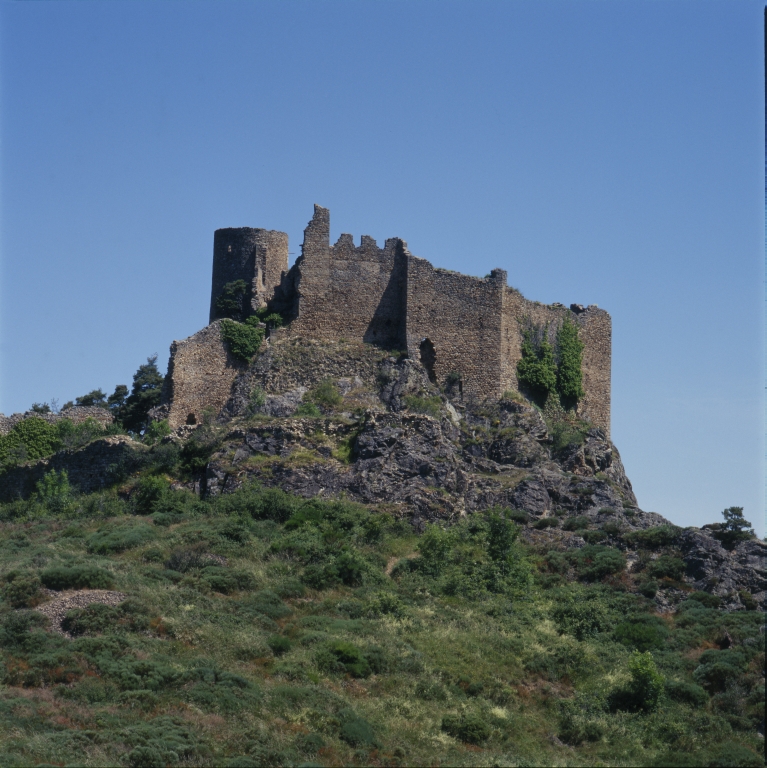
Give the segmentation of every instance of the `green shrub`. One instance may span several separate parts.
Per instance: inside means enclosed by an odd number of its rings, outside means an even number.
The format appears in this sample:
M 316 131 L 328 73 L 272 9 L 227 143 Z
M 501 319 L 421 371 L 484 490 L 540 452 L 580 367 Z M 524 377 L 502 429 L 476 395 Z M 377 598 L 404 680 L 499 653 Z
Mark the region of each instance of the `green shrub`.
M 601 545 L 588 545 L 574 552 L 570 555 L 579 577 L 586 581 L 598 581 L 605 577 L 622 571 L 625 567 L 625 558 L 619 550 Z
M 181 466 L 183 470 L 193 475 L 197 475 L 205 470 L 211 456 L 220 446 L 220 442 L 215 433 L 210 428 L 204 427 L 194 431 L 181 448 L 180 454 Z
M 248 400 L 247 413 L 251 416 L 259 412 L 266 402 L 266 395 L 262 387 L 257 384 L 251 388 Z
M 257 317 L 253 316 L 248 318 L 242 323 L 229 319 L 221 320 L 221 335 L 223 340 L 227 345 L 232 355 L 242 361 L 249 362 L 260 349 L 265 335 L 264 329 L 257 326 L 259 322 Z
M 594 596 L 578 594 L 565 593 L 560 601 L 553 609 L 552 616 L 561 633 L 567 633 L 581 640 L 610 628 L 612 623 L 604 605 Z
M 50 469 L 36 485 L 36 497 L 38 502 L 43 505 L 51 514 L 60 514 L 65 512 L 74 499 L 74 491 L 69 482 L 67 470 L 58 471 Z
M 292 646 L 290 639 L 279 635 L 273 635 L 266 641 L 275 656 L 280 656 L 291 650 Z
M 140 546 L 154 539 L 157 535 L 155 530 L 152 526 L 144 524 L 136 525 L 108 525 L 91 535 L 88 539 L 88 550 L 97 554 L 104 554 L 117 553 Z
M 149 628 L 149 618 L 147 610 L 139 604 L 133 601 L 126 601 L 118 606 L 112 606 L 101 604 L 94 604 L 81 609 L 72 609 L 68 611 L 62 623 L 62 628 L 73 636 L 92 635 L 122 631 L 139 632 L 146 632 Z
M 648 651 L 641 653 L 635 650 L 631 656 L 628 663 L 631 680 L 626 688 L 618 689 L 610 695 L 612 709 L 620 709 L 634 711 L 638 710 L 648 712 L 657 708 L 665 687 L 665 681 L 662 675 L 657 670 L 652 654 Z
M 446 565 L 448 557 L 453 545 L 453 536 L 452 532 L 444 529 L 437 524 L 429 524 L 420 538 L 417 547 L 421 556 L 417 565 L 421 570 L 432 575 L 438 575 Z
M 101 437 L 108 433 L 116 433 L 122 431 L 118 425 L 105 428 L 101 423 L 92 418 L 88 418 L 83 422 L 75 423 L 68 419 L 64 418 L 55 423 L 61 447 L 72 450 L 76 450 Z
M 225 284 L 215 303 L 217 317 L 222 318 L 230 318 L 236 320 L 242 320 L 246 309 L 245 302 L 247 291 L 247 285 L 244 280 L 239 279 Z
M 14 465 L 24 461 L 40 459 L 50 455 L 59 449 L 61 445 L 57 426 L 37 417 L 30 417 L 19 422 L 5 435 L 0 437 L 0 468 Z
M 662 525 L 654 527 L 630 532 L 625 534 L 624 538 L 627 543 L 644 549 L 657 550 L 663 547 L 672 545 L 677 539 L 681 530 L 678 526 L 668 525 Z
M 350 709 L 344 709 L 339 714 L 339 718 L 341 725 L 339 732 L 339 737 L 344 741 L 352 746 L 361 747 L 372 747 L 375 743 L 375 738 L 372 726 L 364 719 L 360 717 Z
M 294 415 L 299 417 L 314 418 L 318 418 L 322 416 L 322 413 L 317 406 L 317 405 L 311 402 L 302 402 L 297 407 Z
M 517 377 L 521 386 L 525 388 L 539 405 L 543 405 L 550 394 L 555 391 L 557 383 L 557 375 L 552 348 L 545 336 L 536 344 L 530 331 L 524 333 L 524 338 L 521 348 L 521 357 L 517 365 Z
M 11 571 L 3 577 L 3 584 L 0 590 L 0 597 L 13 608 L 32 608 L 42 601 L 41 584 L 40 579 L 34 574 L 22 571 Z
M 685 569 L 685 562 L 679 558 L 667 555 L 663 555 L 650 563 L 648 569 L 649 575 L 655 578 L 670 578 L 678 581 L 684 575 Z
M 371 666 L 360 648 L 349 642 L 337 640 L 330 643 L 319 649 L 315 657 L 315 661 L 320 671 L 332 673 L 336 672 L 347 673 L 354 677 L 361 678 L 368 677 L 372 671 Z
M 709 650 L 704 652 L 699 659 L 700 664 L 694 671 L 693 676 L 696 682 L 710 692 L 716 693 L 723 691 L 731 684 L 737 681 L 746 666 L 745 658 L 739 653 L 729 650 Z
M 721 598 L 712 594 L 700 591 L 696 591 L 688 595 L 687 601 L 692 600 L 708 608 L 717 609 L 721 606 Z
M 697 707 L 703 707 L 708 701 L 709 697 L 705 690 L 698 685 L 681 681 L 671 680 L 667 680 L 665 684 L 665 690 L 668 697 L 673 700 L 678 702 L 687 703 Z
M 543 530 L 547 528 L 551 528 L 559 526 L 559 520 L 554 517 L 544 517 L 537 520 L 533 525 L 534 528 L 538 530 Z
M 77 565 L 75 566 L 58 566 L 47 569 L 41 573 L 40 579 L 45 587 L 58 591 L 69 589 L 109 589 L 114 585 L 111 574 L 100 568 L 90 565 Z
M 241 590 L 250 590 L 255 586 L 255 582 L 252 576 L 246 572 L 235 570 L 231 570 L 215 565 L 206 565 L 202 570 L 200 574 L 201 580 L 212 590 L 219 593 L 229 595 Z
M 414 395 L 406 395 L 403 399 L 408 410 L 417 413 L 428 415 L 434 418 L 439 418 L 442 402 L 439 396 L 430 396 L 422 397 Z
M 557 419 L 550 424 L 549 430 L 552 441 L 552 449 L 555 454 L 559 453 L 572 446 L 582 445 L 585 441 L 590 425 L 584 422 L 568 419 Z
M 642 652 L 663 647 L 669 632 L 664 622 L 659 618 L 653 615 L 643 614 L 634 617 L 617 625 L 614 634 L 616 640 L 626 646 Z
M 441 729 L 452 737 L 469 744 L 480 745 L 484 743 L 489 737 L 491 732 L 490 728 L 480 715 L 471 713 L 466 713 L 461 715 L 445 715 L 442 720 Z
M 562 526 L 562 529 L 568 531 L 578 531 L 587 529 L 590 524 L 589 518 L 582 516 L 577 516 L 566 519 Z
M 638 589 L 639 589 L 640 594 L 650 599 L 654 598 L 656 596 L 659 586 L 658 581 L 651 579 L 639 585 Z
M 158 421 L 150 421 L 143 438 L 143 442 L 151 446 L 159 442 L 171 433 L 171 429 L 167 420 L 160 420 Z
M 606 533 L 601 530 L 586 530 L 581 533 L 582 538 L 589 544 L 597 544 L 604 541 L 608 538 Z
M 331 410 L 342 404 L 343 399 L 338 389 L 331 378 L 326 378 L 319 383 L 309 392 L 307 396 L 309 400 L 319 407 Z

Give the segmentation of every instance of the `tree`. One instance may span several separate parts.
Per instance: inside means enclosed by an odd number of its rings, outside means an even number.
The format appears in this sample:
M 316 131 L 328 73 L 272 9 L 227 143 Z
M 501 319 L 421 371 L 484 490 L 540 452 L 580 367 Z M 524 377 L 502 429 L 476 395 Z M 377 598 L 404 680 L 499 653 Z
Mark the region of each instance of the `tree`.
M 131 393 L 125 400 L 124 404 L 117 408 L 119 419 L 126 430 L 136 433 L 141 433 L 146 429 L 148 421 L 148 412 L 159 403 L 164 378 L 156 366 L 157 354 L 147 358 L 147 362 L 139 367 L 133 378 L 133 384 Z
M 47 414 L 51 412 L 51 409 L 48 403 L 36 403 L 38 402 L 32 404 L 30 410 L 35 413 L 42 414 Z
M 741 542 L 753 538 L 755 535 L 751 523 L 745 520 L 742 507 L 731 507 L 726 509 L 722 512 L 725 522 L 708 526 L 712 531 L 713 537 L 719 540 L 725 549 L 732 550 Z
M 582 353 L 584 346 L 578 336 L 577 326 L 567 316 L 557 334 L 558 362 L 556 378 L 556 386 L 562 406 L 566 409 L 573 409 L 584 395 L 584 391 L 582 383 Z
M 517 365 L 517 374 L 520 385 L 528 390 L 536 402 L 542 406 L 551 392 L 555 391 L 557 384 L 556 370 L 552 348 L 545 336 L 536 347 L 530 332 L 526 332 L 524 338 L 521 349 L 522 356 Z
M 128 387 L 125 385 L 121 384 L 116 386 L 114 393 L 107 398 L 107 406 L 117 419 L 118 415 L 123 407 L 129 392 Z
M 646 650 L 643 654 L 635 650 L 629 660 L 629 669 L 632 679 L 628 687 L 628 692 L 635 706 L 639 709 L 649 711 L 656 708 L 664 689 L 664 678 L 658 671 L 651 653 Z
M 77 406 L 97 406 L 106 407 L 106 394 L 99 388 L 92 391 L 80 397 L 76 397 L 75 401 Z

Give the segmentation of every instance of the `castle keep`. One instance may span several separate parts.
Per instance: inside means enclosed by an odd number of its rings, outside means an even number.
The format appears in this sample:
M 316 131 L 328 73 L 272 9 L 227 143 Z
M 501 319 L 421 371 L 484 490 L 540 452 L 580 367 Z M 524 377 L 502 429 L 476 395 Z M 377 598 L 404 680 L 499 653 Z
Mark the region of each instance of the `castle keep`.
M 567 315 L 575 322 L 584 345 L 582 371 L 585 394 L 578 406 L 579 415 L 610 433 L 611 320 L 608 313 L 594 306 L 545 305 L 525 299 L 518 291 L 507 286 L 507 271 L 496 269 L 482 279 L 438 268 L 409 252 L 405 240 L 389 238 L 381 249 L 373 239 L 364 235 L 356 247 L 352 235 L 344 234 L 331 246 L 329 210 L 315 205 L 314 216 L 305 230 L 301 255 L 288 270 L 288 237 L 282 232 L 238 227 L 215 231 L 210 321 L 218 326 L 217 302 L 227 284 L 241 279 L 247 285 L 246 315 L 265 305 L 281 313 L 289 325 L 278 334 L 325 340 L 359 340 L 389 349 L 407 350 L 409 357 L 422 361 L 434 383 L 443 384 L 449 376 L 460 375 L 462 397 L 476 399 L 499 398 L 505 390 L 519 389 L 516 373 L 525 328 L 547 329 L 552 337 Z M 193 421 L 202 404 L 220 408 L 226 403 L 233 378 L 242 366 L 220 349 L 212 351 L 207 339 L 218 330 L 211 326 L 190 338 L 173 344 L 165 400 L 184 404 L 170 405 L 169 418 L 173 427 Z M 200 374 L 196 378 L 177 374 L 194 369 Z

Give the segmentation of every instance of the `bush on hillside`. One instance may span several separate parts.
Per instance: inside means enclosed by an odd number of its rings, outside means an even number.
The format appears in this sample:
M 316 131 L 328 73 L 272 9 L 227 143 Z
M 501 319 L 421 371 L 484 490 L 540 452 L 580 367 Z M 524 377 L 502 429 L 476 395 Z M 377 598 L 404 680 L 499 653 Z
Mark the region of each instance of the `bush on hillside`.
M 110 589 L 113 585 L 113 580 L 111 574 L 100 568 L 90 565 L 77 565 L 73 566 L 58 566 L 46 569 L 41 573 L 40 578 L 45 587 L 57 591 L 69 589 Z

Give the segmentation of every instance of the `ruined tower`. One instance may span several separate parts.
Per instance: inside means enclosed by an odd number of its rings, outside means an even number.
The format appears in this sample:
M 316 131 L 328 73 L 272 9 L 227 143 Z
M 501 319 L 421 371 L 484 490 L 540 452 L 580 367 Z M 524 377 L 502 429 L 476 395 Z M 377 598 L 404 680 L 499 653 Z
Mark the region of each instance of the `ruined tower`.
M 283 232 L 254 228 L 243 227 L 219 229 L 214 234 L 214 248 L 212 286 L 210 310 L 210 323 L 223 315 L 217 308 L 217 302 L 227 284 L 242 280 L 247 287 L 243 301 L 243 315 L 248 316 L 267 303 L 280 283 L 283 273 L 288 271 L 288 235 Z

